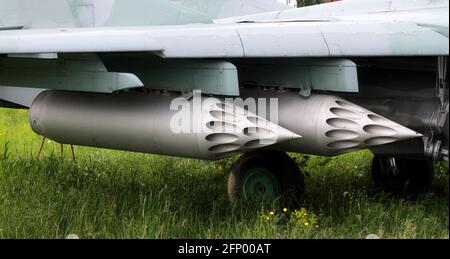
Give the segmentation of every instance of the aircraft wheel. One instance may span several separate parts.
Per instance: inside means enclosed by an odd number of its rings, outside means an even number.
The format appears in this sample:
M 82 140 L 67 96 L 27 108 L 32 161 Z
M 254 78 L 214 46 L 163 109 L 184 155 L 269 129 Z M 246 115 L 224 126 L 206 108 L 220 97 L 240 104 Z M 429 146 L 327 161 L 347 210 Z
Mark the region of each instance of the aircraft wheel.
M 447 117 L 447 118 L 444 125 L 444 134 L 446 138 L 448 144 L 449 138 L 449 117 Z
M 234 164 L 230 172 L 228 183 L 228 192 L 231 200 L 263 200 L 268 201 L 280 198 L 284 201 L 295 202 L 299 202 L 304 190 L 304 176 L 301 172 L 297 164 L 286 153 L 274 151 L 262 150 L 247 153 L 241 156 L 239 160 Z
M 412 199 L 416 199 L 419 195 L 430 191 L 434 176 L 434 167 L 432 161 L 428 160 L 418 160 L 375 156 L 372 165 L 372 175 L 375 185 L 376 191 L 383 191 L 389 194 L 406 197 Z

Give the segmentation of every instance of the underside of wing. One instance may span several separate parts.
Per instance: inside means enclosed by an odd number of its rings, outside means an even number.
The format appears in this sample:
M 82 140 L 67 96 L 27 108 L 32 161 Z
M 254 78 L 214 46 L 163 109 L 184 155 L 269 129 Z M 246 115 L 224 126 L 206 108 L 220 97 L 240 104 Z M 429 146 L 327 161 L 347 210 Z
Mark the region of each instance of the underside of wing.
M 448 37 L 428 26 L 421 26 L 413 23 L 387 22 L 291 22 L 286 23 L 226 24 L 136 27 L 132 28 L 93 28 L 71 29 L 23 30 L 8 30 L 0 31 L 0 54 L 45 53 L 88 53 L 111 52 L 154 52 L 165 58 L 224 58 L 269 57 L 273 58 L 296 57 L 346 57 L 369 56 L 431 56 L 448 55 L 449 45 Z

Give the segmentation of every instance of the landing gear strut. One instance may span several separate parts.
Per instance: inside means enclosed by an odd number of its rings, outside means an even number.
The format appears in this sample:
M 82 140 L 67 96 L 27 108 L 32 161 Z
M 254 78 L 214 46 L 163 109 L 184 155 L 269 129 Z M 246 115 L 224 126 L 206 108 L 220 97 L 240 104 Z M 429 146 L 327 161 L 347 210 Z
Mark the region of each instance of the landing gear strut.
M 372 174 L 375 185 L 376 191 L 383 191 L 389 194 L 406 197 L 412 199 L 417 199 L 419 195 L 430 191 L 434 176 L 434 169 L 432 161 L 428 160 L 420 160 L 386 157 L 375 156 L 372 166 Z
M 297 164 L 286 154 L 282 152 L 263 150 L 256 151 L 244 154 L 233 166 L 230 173 L 228 181 L 228 191 L 229 195 L 232 200 L 273 200 L 279 198 L 287 198 L 291 202 L 298 202 L 304 191 L 304 176 L 300 171 Z

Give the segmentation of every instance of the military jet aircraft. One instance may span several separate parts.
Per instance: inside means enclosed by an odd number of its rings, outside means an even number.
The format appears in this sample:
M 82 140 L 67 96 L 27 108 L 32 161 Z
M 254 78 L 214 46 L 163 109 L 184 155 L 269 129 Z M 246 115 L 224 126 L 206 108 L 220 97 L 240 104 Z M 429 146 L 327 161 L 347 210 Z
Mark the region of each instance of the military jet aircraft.
M 416 195 L 427 190 L 431 184 L 433 173 L 432 161 L 448 160 L 448 93 L 447 66 L 449 51 L 449 0 L 348 0 L 301 8 L 291 8 L 268 0 L 0 0 L 0 106 L 29 109 L 31 127 L 37 133 L 60 143 L 208 160 L 216 160 L 243 154 L 231 169 L 228 186 L 230 196 L 234 199 L 277 197 L 287 192 L 300 199 L 304 189 L 304 178 L 298 167 L 286 152 L 301 153 L 322 156 L 333 156 L 369 148 L 375 155 L 372 171 L 376 186 L 387 192 Z

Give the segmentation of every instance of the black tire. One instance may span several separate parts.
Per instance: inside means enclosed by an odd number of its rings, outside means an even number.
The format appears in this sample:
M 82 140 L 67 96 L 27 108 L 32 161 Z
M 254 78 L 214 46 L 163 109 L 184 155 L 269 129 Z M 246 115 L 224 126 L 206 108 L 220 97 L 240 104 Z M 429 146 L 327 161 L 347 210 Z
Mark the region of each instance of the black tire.
M 444 126 L 444 134 L 446 138 L 447 142 L 448 145 L 449 139 L 449 117 L 447 116 Z
M 263 150 L 259 150 L 253 152 L 247 153 L 241 156 L 239 160 L 234 164 L 230 172 L 228 183 L 228 192 L 231 200 L 235 201 L 259 199 L 263 197 L 247 197 L 245 194 L 245 189 L 248 189 L 249 184 L 246 183 L 250 173 L 257 169 L 259 174 L 262 168 L 265 174 L 266 172 L 270 174 L 269 178 L 278 185 L 278 191 L 268 198 L 272 200 L 279 198 L 285 203 L 298 203 L 303 195 L 305 186 L 304 181 L 304 177 L 295 161 L 286 154 L 282 152 Z M 249 187 L 251 188 L 257 186 L 258 180 L 252 180 L 257 183 Z M 253 196 L 262 196 L 266 193 L 260 195 L 261 191 Z M 246 184 L 247 188 L 243 185 Z
M 382 191 L 388 194 L 414 199 L 418 198 L 420 194 L 424 194 L 430 192 L 434 177 L 434 166 L 432 161 L 428 160 L 418 160 L 412 159 L 394 158 L 395 160 L 396 167 L 391 166 L 388 160 L 393 158 L 375 156 L 372 165 L 372 175 L 374 182 L 376 191 Z

